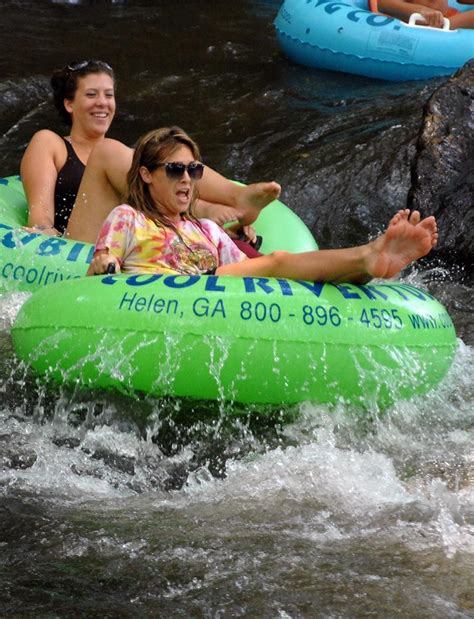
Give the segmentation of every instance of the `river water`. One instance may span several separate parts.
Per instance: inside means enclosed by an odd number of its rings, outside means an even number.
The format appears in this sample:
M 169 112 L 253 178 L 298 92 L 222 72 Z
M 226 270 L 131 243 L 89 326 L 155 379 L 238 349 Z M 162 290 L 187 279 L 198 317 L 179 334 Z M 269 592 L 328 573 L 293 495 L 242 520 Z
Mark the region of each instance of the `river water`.
M 448 308 L 459 334 L 459 350 L 448 378 L 430 395 L 365 415 L 348 406 L 327 407 L 310 405 L 267 411 L 173 400 L 129 399 L 116 394 L 90 393 L 44 385 L 18 365 L 11 348 L 10 325 L 27 295 L 18 293 L 0 296 L 0 514 L 0 616 L 5 617 L 412 617 L 474 617 L 474 417 L 472 284 L 455 269 L 431 265 L 404 275 L 405 281 L 429 288 Z M 365 238 L 380 230 L 388 212 L 404 204 L 410 156 L 424 101 L 443 80 L 396 85 L 308 70 L 291 64 L 279 53 L 271 24 L 280 4 L 277 0 L 114 2 L 44 2 L 3 0 L 1 17 L 0 60 L 0 176 L 15 173 L 29 136 L 40 127 L 62 130 L 47 97 L 50 71 L 74 58 L 100 57 L 114 65 L 118 78 L 119 113 L 111 135 L 131 144 L 144 131 L 163 124 L 181 124 L 200 142 L 206 161 L 229 176 L 246 181 L 274 178 L 284 185 L 283 199 L 303 217 L 323 246 Z M 347 209 L 348 230 L 334 229 L 318 208 Z M 358 225 L 350 218 L 358 210 Z

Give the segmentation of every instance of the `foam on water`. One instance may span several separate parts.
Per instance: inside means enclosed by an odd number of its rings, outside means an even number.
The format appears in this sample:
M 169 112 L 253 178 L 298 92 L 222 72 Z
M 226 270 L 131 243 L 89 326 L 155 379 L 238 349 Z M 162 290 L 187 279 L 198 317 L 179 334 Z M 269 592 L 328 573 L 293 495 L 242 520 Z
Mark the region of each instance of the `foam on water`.
M 21 307 L 24 303 L 31 295 L 31 293 L 21 292 L 14 293 L 9 293 L 0 295 L 0 331 L 9 331 Z
M 163 612 L 183 603 L 187 609 L 230 608 L 222 602 L 229 594 L 231 613 L 260 615 L 271 608 L 274 616 L 295 616 L 317 597 L 328 615 L 346 612 L 350 599 L 364 592 L 353 608 L 365 614 L 388 593 L 403 589 L 411 602 L 399 601 L 400 612 L 462 617 L 469 606 L 470 576 L 474 559 L 474 471 L 472 411 L 474 392 L 472 373 L 474 350 L 460 341 L 453 366 L 442 384 L 426 396 L 399 403 L 385 411 L 362 411 L 345 405 L 329 407 L 305 403 L 292 423 L 280 425 L 279 418 L 266 417 L 264 425 L 255 424 L 254 416 L 233 418 L 226 403 L 217 403 L 211 415 L 205 402 L 180 421 L 179 415 L 188 405 L 177 400 L 131 399 L 116 394 L 92 393 L 54 387 L 33 378 L 25 368 L 16 368 L 8 334 L 16 313 L 28 295 L 16 294 L 0 298 L 1 325 L 0 342 L 4 352 L 1 387 L 7 400 L 0 408 L 2 431 L 0 438 L 0 498 L 11 508 L 18 503 L 22 521 L 33 523 L 28 556 L 48 573 L 51 564 L 42 558 L 46 548 L 67 565 L 79 561 L 95 570 L 95 556 L 116 566 L 123 585 L 139 573 L 140 591 L 129 591 L 135 608 L 147 609 L 159 602 Z M 174 338 L 169 339 L 166 356 L 170 359 L 160 378 L 172 381 Z M 459 602 L 444 588 L 454 571 Z M 295 607 L 288 593 L 280 597 L 283 582 L 286 590 L 298 592 Z M 156 572 L 167 576 L 157 589 Z M 218 381 L 220 365 L 211 369 Z M 389 607 L 378 607 L 378 612 L 389 613 Z

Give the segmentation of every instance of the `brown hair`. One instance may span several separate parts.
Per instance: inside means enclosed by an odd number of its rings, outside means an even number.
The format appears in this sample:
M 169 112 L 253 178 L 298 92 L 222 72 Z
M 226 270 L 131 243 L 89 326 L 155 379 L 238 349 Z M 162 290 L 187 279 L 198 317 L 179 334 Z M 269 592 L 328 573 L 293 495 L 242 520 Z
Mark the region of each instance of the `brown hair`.
M 175 126 L 170 128 L 160 128 L 147 133 L 138 140 L 134 154 L 131 167 L 127 175 L 128 195 L 125 202 L 150 219 L 157 225 L 171 228 L 177 233 L 175 226 L 166 216 L 160 213 L 151 197 L 148 184 L 141 178 L 140 169 L 144 165 L 151 173 L 181 146 L 188 146 L 195 160 L 200 162 L 201 156 L 198 146 L 182 128 Z M 198 196 L 197 188 L 193 184 L 193 193 L 191 201 L 191 210 Z M 197 221 L 189 210 L 184 216 Z
M 90 74 L 95 74 L 104 73 L 108 75 L 115 81 L 114 73 L 112 67 L 106 62 L 99 60 L 85 60 L 81 61 L 73 61 L 61 69 L 55 70 L 51 78 L 50 82 L 53 92 L 53 98 L 55 106 L 61 118 L 68 126 L 72 126 L 72 119 L 71 115 L 66 109 L 64 105 L 64 99 L 71 101 L 74 99 L 78 84 L 78 80 Z

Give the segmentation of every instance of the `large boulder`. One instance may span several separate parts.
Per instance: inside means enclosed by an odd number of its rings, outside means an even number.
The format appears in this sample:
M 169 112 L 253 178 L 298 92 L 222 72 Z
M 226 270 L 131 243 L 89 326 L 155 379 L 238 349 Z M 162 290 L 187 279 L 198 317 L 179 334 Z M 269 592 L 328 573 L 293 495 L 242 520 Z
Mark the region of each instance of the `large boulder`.
M 282 198 L 310 227 L 321 248 L 340 247 L 364 243 L 381 233 L 397 210 L 405 207 L 410 186 L 410 172 L 415 152 L 415 144 L 422 117 L 422 108 L 433 89 L 421 88 L 386 96 L 382 105 L 379 98 L 367 98 L 338 112 L 318 119 L 318 125 L 311 128 L 296 116 L 288 135 L 282 130 L 278 136 L 279 146 L 272 154 L 276 177 L 283 186 Z M 298 132 L 301 138 L 295 143 L 294 136 Z
M 423 84 L 390 86 L 389 95 L 366 100 L 338 110 L 338 114 L 321 117 L 317 125 L 310 128 L 296 115 L 291 121 L 291 130 L 288 136 L 283 128 L 275 138 L 280 146 L 271 153 L 276 175 L 284 189 L 283 198 L 309 225 L 321 247 L 338 247 L 362 243 L 380 233 L 396 210 L 408 207 L 420 209 L 423 215 L 435 214 L 439 222 L 440 238 L 437 250 L 431 253 L 428 261 L 432 263 L 440 260 L 450 266 L 455 262 L 465 266 L 472 263 L 474 224 L 474 61 L 470 61 L 450 79 L 430 80 Z M 253 142 L 250 149 L 258 151 L 259 145 Z M 295 144 L 294 135 L 298 133 L 302 136 Z
M 408 196 L 408 206 L 419 210 L 424 214 L 434 214 L 438 221 L 440 237 L 436 254 L 444 259 L 468 265 L 473 264 L 474 236 L 474 60 L 471 60 L 449 80 L 435 91 L 425 105 L 423 121 L 416 145 L 416 154 L 413 162 L 411 186 Z

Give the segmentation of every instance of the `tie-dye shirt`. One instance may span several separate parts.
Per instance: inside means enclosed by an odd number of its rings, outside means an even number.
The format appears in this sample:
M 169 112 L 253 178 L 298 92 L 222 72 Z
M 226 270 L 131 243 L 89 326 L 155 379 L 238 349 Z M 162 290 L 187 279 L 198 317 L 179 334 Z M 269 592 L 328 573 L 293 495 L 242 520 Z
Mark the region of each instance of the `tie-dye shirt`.
M 202 218 L 198 223 L 183 218 L 176 226 L 179 236 L 171 229 L 157 225 L 143 214 L 130 206 L 124 204 L 113 209 L 102 226 L 96 244 L 96 251 L 108 249 L 109 254 L 117 258 L 124 273 L 135 273 L 196 274 L 212 272 L 220 265 L 228 264 L 245 260 L 245 254 L 239 250 L 226 233 L 216 223 Z

